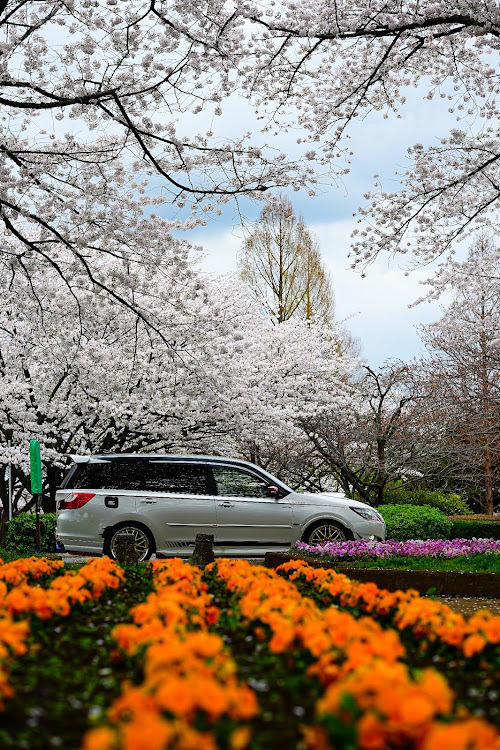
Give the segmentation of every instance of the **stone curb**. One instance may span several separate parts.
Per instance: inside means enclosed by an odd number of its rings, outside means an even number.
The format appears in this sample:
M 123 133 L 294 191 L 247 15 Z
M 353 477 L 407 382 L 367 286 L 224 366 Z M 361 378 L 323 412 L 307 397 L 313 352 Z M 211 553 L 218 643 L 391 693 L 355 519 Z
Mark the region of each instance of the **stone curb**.
M 300 559 L 314 567 L 330 568 L 360 582 L 373 582 L 378 586 L 392 591 L 399 590 L 414 589 L 425 595 L 429 591 L 436 595 L 451 596 L 463 596 L 500 598 L 500 573 L 475 572 L 433 571 L 386 569 L 362 569 L 343 564 L 323 562 L 318 559 L 304 556 L 299 558 L 285 553 L 270 552 L 265 555 L 265 566 L 273 569 L 288 561 Z

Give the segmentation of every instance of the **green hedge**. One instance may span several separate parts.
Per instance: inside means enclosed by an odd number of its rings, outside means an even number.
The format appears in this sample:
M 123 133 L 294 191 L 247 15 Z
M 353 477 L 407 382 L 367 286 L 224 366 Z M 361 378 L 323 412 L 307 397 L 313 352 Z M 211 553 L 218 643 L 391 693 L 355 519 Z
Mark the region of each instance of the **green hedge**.
M 386 522 L 387 530 L 387 539 L 393 539 L 397 541 L 406 541 L 412 539 L 449 539 L 453 524 L 439 509 L 427 506 L 421 506 L 388 504 L 377 507 Z
M 406 541 L 410 539 L 428 539 L 491 538 L 500 540 L 500 521 L 492 521 L 481 519 L 449 519 L 438 509 L 427 506 L 415 506 L 404 504 L 388 504 L 377 507 L 387 524 L 387 539 L 394 539 L 398 541 Z
M 4 546 L 6 550 L 21 555 L 30 555 L 36 552 L 36 518 L 35 514 L 21 513 L 8 522 L 8 527 L 6 540 Z M 41 547 L 41 551 L 47 553 L 52 553 L 56 551 L 55 531 L 56 525 L 56 514 L 50 513 L 40 514 Z
M 455 520 L 451 519 L 452 527 L 449 538 L 463 538 L 467 539 L 476 538 L 492 538 L 500 541 L 500 521 L 470 520 Z
M 438 509 L 448 516 L 457 515 L 468 515 L 472 513 L 465 499 L 458 495 L 425 489 L 386 489 L 384 492 L 384 504 L 398 505 L 403 504 L 407 504 L 417 506 L 430 506 Z

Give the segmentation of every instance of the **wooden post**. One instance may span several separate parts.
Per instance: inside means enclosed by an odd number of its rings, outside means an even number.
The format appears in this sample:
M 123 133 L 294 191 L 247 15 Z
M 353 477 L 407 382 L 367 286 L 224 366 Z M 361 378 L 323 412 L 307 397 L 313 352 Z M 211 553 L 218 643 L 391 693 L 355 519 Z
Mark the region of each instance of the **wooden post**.
M 125 533 L 126 532 L 117 535 L 115 545 L 115 556 L 117 561 L 120 565 L 133 564 L 138 564 L 138 555 L 137 550 L 135 547 L 135 539 L 133 534 Z
M 41 540 L 40 519 L 39 507 L 40 505 L 40 496 L 39 492 L 35 496 L 36 501 L 35 504 L 36 526 L 36 551 L 41 553 Z
M 192 560 L 198 567 L 203 568 L 208 564 L 215 561 L 213 546 L 214 544 L 214 534 L 197 533 L 195 540 L 195 547 L 193 553 Z

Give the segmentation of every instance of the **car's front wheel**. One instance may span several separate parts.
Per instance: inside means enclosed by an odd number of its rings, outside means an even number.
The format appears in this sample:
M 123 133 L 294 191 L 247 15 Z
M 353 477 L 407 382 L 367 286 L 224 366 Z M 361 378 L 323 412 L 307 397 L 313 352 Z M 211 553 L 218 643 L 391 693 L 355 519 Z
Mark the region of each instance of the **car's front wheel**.
M 155 545 L 154 540 L 149 530 L 134 524 L 124 524 L 120 526 L 113 528 L 106 538 L 103 550 L 104 554 L 116 560 L 117 548 L 120 542 L 120 537 L 124 535 L 132 537 L 134 548 L 137 554 L 137 558 L 139 562 L 145 561 L 149 559 L 155 550 Z
M 321 545 L 330 542 L 344 542 L 353 538 L 346 528 L 333 522 L 325 521 L 316 524 L 307 530 L 303 536 L 302 541 L 312 546 Z

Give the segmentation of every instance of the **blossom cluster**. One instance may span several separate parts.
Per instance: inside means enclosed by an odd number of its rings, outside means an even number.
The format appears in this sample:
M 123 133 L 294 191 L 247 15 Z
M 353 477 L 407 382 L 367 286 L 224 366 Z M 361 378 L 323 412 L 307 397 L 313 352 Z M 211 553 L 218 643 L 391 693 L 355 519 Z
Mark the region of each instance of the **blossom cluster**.
M 34 557 L 28 558 L 21 558 L 8 563 L 4 563 L 0 559 L 0 581 L 4 582 L 9 586 L 16 586 L 27 581 L 29 579 L 38 579 L 45 575 L 49 575 L 64 567 L 64 562 L 60 560 L 50 560 L 47 558 L 38 558 Z
M 481 538 L 465 539 L 460 538 L 451 540 L 441 540 L 437 539 L 400 541 L 389 540 L 382 542 L 365 540 L 334 542 L 328 542 L 324 544 L 311 545 L 301 542 L 296 542 L 293 549 L 302 553 L 339 558 L 357 559 L 372 558 L 387 558 L 396 556 L 409 557 L 415 557 L 426 556 L 436 558 L 451 558 L 481 553 L 500 554 L 500 540 Z
M 214 750 L 218 747 L 214 731 L 197 731 L 193 725 L 197 718 L 211 726 L 224 716 L 239 722 L 246 722 L 258 712 L 256 696 L 248 685 L 238 681 L 234 662 L 220 637 L 208 631 L 208 627 L 216 622 L 219 614 L 198 569 L 177 559 L 153 562 L 155 590 L 145 601 L 132 609 L 133 624 L 117 625 L 112 634 L 123 653 L 141 658 L 144 678 L 138 686 L 125 683 L 121 694 L 108 710 L 107 723 L 88 732 L 83 741 L 82 750 L 136 750 L 143 747 L 153 750 L 172 748 L 180 750 Z M 231 734 L 231 750 L 244 750 L 250 739 L 250 729 L 242 723 Z
M 414 677 L 401 659 L 407 654 L 397 634 L 392 628 L 384 630 L 371 618 L 357 618 L 332 607 L 322 611 L 289 581 L 281 580 L 272 572 L 247 563 L 221 560 L 214 566 L 218 578 L 239 597 L 239 609 L 243 617 L 255 626 L 258 637 L 265 638 L 264 624 L 270 630 L 269 649 L 275 653 L 292 652 L 304 648 L 316 659 L 307 671 L 310 677 L 317 676 L 324 687 L 324 693 L 317 704 L 317 724 L 305 729 L 305 743 L 312 750 L 327 750 L 329 746 L 324 721 L 329 715 L 351 724 L 356 718 L 346 709 L 345 696 L 350 695 L 356 703 L 358 746 L 364 750 L 379 750 L 395 746 L 415 747 L 436 750 L 446 746 L 448 736 L 462 733 L 469 741 L 468 748 L 500 748 L 500 734 L 483 720 L 465 717 L 453 720 L 454 695 L 444 677 L 432 668 L 424 669 Z M 298 572 L 303 564 L 293 562 L 282 568 Z
M 38 559 L 33 557 L 0 566 L 0 709 L 4 707 L 3 700 L 12 697 L 13 691 L 9 683 L 9 672 L 13 660 L 27 652 L 30 632 L 29 615 L 35 615 L 42 619 L 47 619 L 55 615 L 68 616 L 73 604 L 99 597 L 107 587 L 116 588 L 124 578 L 123 570 L 108 558 L 94 559 L 81 567 L 79 571 L 69 571 L 53 579 L 45 590 L 41 585 L 30 585 L 26 582 L 28 578 L 38 578 L 45 574 L 49 574 L 64 566 L 63 561 L 50 561 L 44 558 Z
M 393 627 L 401 631 L 409 627 L 416 638 L 437 641 L 459 648 L 467 658 L 483 652 L 486 647 L 499 645 L 500 641 L 500 617 L 486 610 L 478 612 L 467 620 L 444 603 L 419 596 L 417 591 L 413 590 L 391 592 L 380 588 L 374 582 L 363 583 L 352 580 L 345 575 L 330 569 L 313 568 L 303 561 L 292 561 L 277 568 L 294 581 L 301 577 L 320 591 L 328 594 L 344 606 L 359 609 L 374 616 L 392 617 Z

